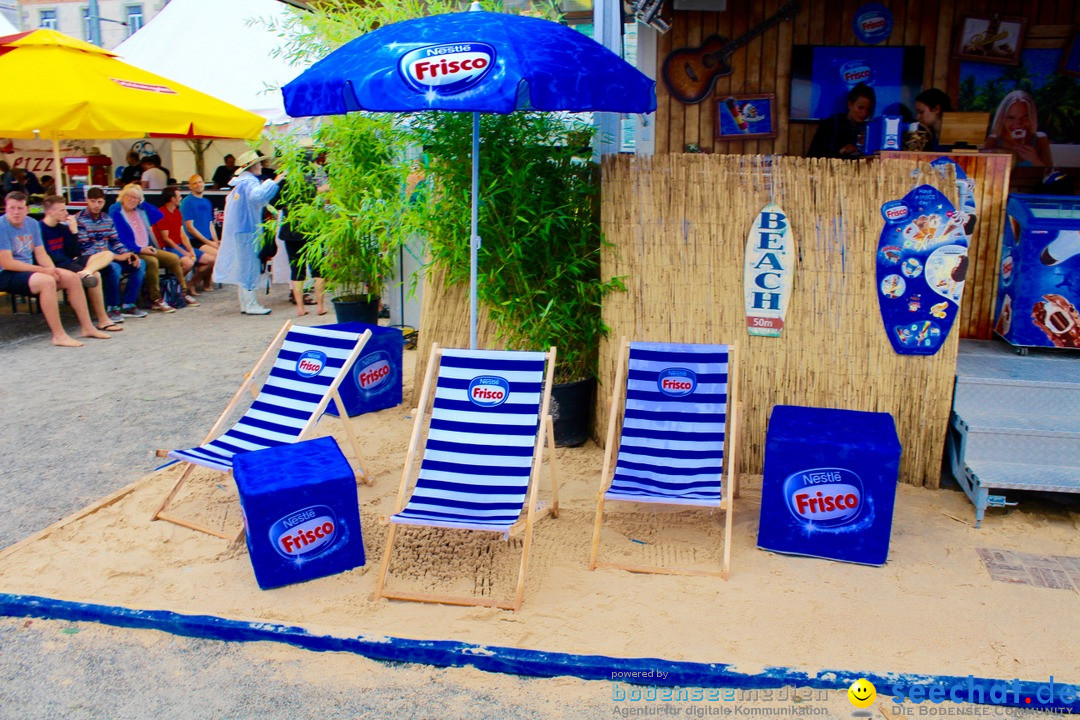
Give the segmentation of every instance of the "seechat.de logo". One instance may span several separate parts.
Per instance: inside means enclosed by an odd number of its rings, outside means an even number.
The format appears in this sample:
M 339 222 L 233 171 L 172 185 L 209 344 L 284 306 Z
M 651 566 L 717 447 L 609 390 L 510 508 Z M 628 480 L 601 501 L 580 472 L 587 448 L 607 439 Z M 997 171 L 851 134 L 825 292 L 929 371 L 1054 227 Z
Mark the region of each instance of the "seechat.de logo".
M 910 213 L 909 207 L 904 202 L 897 200 L 889 201 L 883 204 L 881 210 L 883 216 L 887 223 L 892 224 L 900 223 L 909 217 Z
M 493 376 L 478 376 L 471 381 L 468 388 L 469 400 L 475 405 L 486 408 L 496 407 L 504 403 L 509 395 L 509 384 L 507 380 L 501 377 Z
M 661 393 L 670 397 L 684 397 L 693 393 L 697 386 L 696 374 L 688 368 L 667 368 L 658 375 L 657 385 Z
M 309 350 L 302 353 L 297 361 L 296 372 L 301 376 L 307 378 L 315 377 L 321 373 L 325 367 L 327 362 L 327 357 L 323 352 L 315 350 Z
M 269 531 L 269 539 L 274 548 L 279 554 L 288 559 L 304 558 L 309 559 L 329 550 L 339 536 L 338 527 L 338 520 L 333 510 L 327 506 L 317 505 L 293 512 L 281 518 L 272 525 Z
M 784 482 L 783 491 L 786 503 L 793 516 L 798 520 L 811 523 L 818 528 L 834 528 L 854 522 L 862 511 L 864 494 L 862 480 L 854 473 L 844 468 L 815 468 L 792 473 Z
M 459 93 L 479 83 L 489 72 L 495 63 L 495 48 L 488 44 L 477 42 L 463 42 L 422 47 L 405 54 L 399 62 L 399 72 L 409 86 L 420 92 L 432 91 L 439 95 L 451 95 Z
M 370 392 L 375 391 L 389 382 L 392 375 L 392 367 L 389 354 L 384 351 L 376 351 L 365 356 L 358 361 L 355 373 L 357 385 L 361 390 Z

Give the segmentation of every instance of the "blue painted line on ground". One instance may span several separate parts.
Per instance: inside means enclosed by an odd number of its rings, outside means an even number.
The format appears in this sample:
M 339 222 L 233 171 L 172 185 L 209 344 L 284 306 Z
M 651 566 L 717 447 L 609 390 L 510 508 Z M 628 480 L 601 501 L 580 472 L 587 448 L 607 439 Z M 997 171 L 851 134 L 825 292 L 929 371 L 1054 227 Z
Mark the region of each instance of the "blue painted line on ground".
M 98 623 L 125 628 L 158 630 L 182 636 L 236 642 L 276 641 L 312 651 L 350 652 L 377 661 L 416 663 L 444 667 L 474 667 L 484 671 L 538 677 L 566 676 L 666 688 L 726 688 L 752 690 L 790 687 L 845 691 L 856 679 L 865 678 L 875 685 L 879 694 L 886 694 L 891 687 L 978 685 L 988 689 L 995 685 L 1013 687 L 1014 680 L 938 675 L 865 673 L 840 670 L 824 670 L 813 674 L 784 667 L 769 667 L 758 673 L 739 673 L 728 664 L 673 661 L 656 658 L 620 658 L 598 655 L 583 655 L 438 640 L 415 640 L 382 636 L 343 637 L 313 634 L 298 626 L 232 620 L 210 615 L 186 615 L 170 611 L 148 610 L 66 601 L 38 596 L 0 593 L 0 615 Z M 1053 702 L 1036 702 L 1036 694 L 1050 683 L 1050 677 L 1043 681 L 1019 681 L 1020 701 L 971 703 L 1075 713 L 1080 706 L 1080 701 L 1065 703 L 1058 695 L 1063 686 L 1080 693 L 1080 686 L 1057 683 Z

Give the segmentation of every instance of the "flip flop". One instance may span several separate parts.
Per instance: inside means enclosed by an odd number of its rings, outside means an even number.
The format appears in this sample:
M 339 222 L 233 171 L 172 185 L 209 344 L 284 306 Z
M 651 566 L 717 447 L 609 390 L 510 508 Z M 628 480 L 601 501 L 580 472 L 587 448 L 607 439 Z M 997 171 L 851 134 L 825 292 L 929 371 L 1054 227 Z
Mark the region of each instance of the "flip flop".
M 104 326 L 97 326 L 98 330 L 106 332 L 119 332 L 125 329 L 119 325 L 115 323 L 110 323 Z
M 84 288 L 92 288 L 98 286 L 98 280 L 96 274 L 89 274 L 81 277 L 81 283 Z

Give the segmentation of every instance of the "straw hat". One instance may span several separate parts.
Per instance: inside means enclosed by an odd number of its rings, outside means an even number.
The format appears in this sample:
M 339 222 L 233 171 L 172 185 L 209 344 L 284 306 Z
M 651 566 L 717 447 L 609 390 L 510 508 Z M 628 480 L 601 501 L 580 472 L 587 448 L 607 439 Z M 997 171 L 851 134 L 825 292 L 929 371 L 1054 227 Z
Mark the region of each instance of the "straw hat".
M 234 172 L 234 176 L 240 175 L 243 171 L 256 164 L 263 161 L 264 157 L 257 151 L 253 150 L 249 150 L 241 155 L 236 161 L 236 168 Z

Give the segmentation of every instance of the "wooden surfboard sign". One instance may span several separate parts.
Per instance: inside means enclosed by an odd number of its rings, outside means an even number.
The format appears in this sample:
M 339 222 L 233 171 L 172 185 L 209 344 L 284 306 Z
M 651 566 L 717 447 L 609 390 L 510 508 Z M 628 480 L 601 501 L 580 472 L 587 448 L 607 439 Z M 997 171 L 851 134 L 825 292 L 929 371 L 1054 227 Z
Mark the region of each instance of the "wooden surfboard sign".
M 934 355 L 944 344 L 958 312 L 968 265 L 968 235 L 971 218 L 967 212 L 956 210 L 947 197 L 931 185 L 921 185 L 908 193 L 903 199 L 886 202 L 881 208 L 885 223 L 879 241 L 876 260 L 877 292 L 884 328 L 896 354 Z
M 796 254 L 794 240 L 786 214 L 776 203 L 768 203 L 755 218 L 747 239 L 744 269 L 744 294 L 748 334 L 755 336 L 779 337 L 782 331 L 792 291 Z

